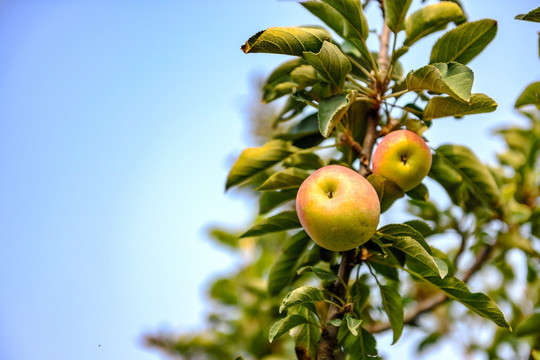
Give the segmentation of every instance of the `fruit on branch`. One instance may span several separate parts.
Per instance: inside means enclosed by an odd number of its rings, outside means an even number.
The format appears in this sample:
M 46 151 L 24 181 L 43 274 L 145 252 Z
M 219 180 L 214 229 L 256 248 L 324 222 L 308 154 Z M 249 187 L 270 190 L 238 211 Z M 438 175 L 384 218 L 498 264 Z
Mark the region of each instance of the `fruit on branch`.
M 301 224 L 312 239 L 323 248 L 335 251 L 346 251 L 361 245 L 368 241 L 376 231 L 380 215 L 380 208 L 379 199 L 373 186 L 362 176 L 353 170 L 343 166 L 335 165 L 330 165 L 319 169 L 309 176 L 302 184 L 299 189 L 296 200 L 296 208 Z
M 413 132 L 408 130 L 398 130 L 385 135 L 376 148 L 372 158 L 372 167 L 373 173 L 381 175 L 393 181 L 404 191 L 408 191 L 420 184 L 431 168 L 432 158 L 431 152 L 425 141 L 419 136 Z

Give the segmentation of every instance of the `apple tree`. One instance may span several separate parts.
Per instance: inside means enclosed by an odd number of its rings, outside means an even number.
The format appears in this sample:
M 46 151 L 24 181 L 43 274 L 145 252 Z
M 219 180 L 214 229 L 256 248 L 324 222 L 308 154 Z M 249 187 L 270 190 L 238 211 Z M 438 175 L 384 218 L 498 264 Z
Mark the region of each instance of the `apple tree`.
M 414 144 L 429 144 L 429 128 L 441 121 L 494 111 L 498 104 L 486 93 L 472 93 L 473 71 L 467 64 L 487 47 L 498 31 L 495 19 L 468 19 L 459 1 L 441 1 L 409 11 L 412 0 L 361 1 L 357 0 L 303 0 L 299 4 L 328 26 L 273 27 L 251 36 L 241 48 L 246 53 L 270 53 L 284 55 L 286 60 L 270 74 L 262 87 L 262 102 L 281 104 L 263 145 L 245 149 L 231 168 L 225 188 L 243 188 L 258 198 L 258 215 L 253 224 L 240 231 L 215 228 L 210 233 L 217 242 L 245 257 L 239 271 L 212 283 L 209 293 L 217 305 L 209 317 L 210 329 L 194 334 L 148 334 L 145 343 L 186 359 L 378 359 L 383 351 L 376 346 L 379 334 L 389 332 L 396 344 L 409 327 L 419 329 L 426 335 L 418 345 L 418 352 L 460 332 L 462 351 L 470 353 L 479 352 L 491 359 L 540 359 L 540 177 L 539 166 L 540 132 L 540 82 L 527 85 L 514 104 L 530 125 L 497 130 L 507 145 L 496 166 L 486 166 L 468 147 L 450 143 L 427 150 L 427 154 L 402 149 L 416 149 Z M 298 217 L 299 189 L 312 174 L 336 165 L 348 168 L 367 179 L 378 199 L 377 211 L 390 213 L 397 200 L 406 204 L 408 220 L 404 222 L 371 223 L 375 230 L 358 246 L 337 251 L 314 237 L 327 238 L 335 214 L 322 209 L 316 233 Z M 425 66 L 405 71 L 399 60 L 427 35 L 440 33 Z M 449 205 L 443 208 L 430 201 L 430 188 L 423 181 L 425 174 L 447 192 Z M 364 11 L 366 6 L 379 6 L 382 27 L 375 35 Z M 540 8 L 516 19 L 540 22 Z M 401 145 L 391 139 L 404 130 L 412 135 Z M 489 334 L 482 342 L 469 335 L 481 332 Z M 450 239 L 451 246 L 439 247 L 437 239 Z M 372 152 L 382 151 L 388 151 L 372 160 Z M 469 282 L 480 279 L 473 292 Z M 496 278 L 495 286 L 481 279 Z M 357 226 L 353 220 L 340 226 Z M 368 47 L 376 38 L 377 49 Z M 407 163 L 407 173 L 399 168 Z M 353 206 L 369 206 L 361 201 Z

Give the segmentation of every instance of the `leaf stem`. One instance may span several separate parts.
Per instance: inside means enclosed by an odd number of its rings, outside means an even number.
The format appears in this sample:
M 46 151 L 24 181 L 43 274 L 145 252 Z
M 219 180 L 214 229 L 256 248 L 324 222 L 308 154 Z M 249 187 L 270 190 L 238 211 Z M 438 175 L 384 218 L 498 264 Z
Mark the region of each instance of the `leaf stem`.
M 383 96 L 382 98 L 383 100 L 394 97 L 398 97 L 410 91 L 411 90 L 406 89 L 404 90 L 403 90 Z

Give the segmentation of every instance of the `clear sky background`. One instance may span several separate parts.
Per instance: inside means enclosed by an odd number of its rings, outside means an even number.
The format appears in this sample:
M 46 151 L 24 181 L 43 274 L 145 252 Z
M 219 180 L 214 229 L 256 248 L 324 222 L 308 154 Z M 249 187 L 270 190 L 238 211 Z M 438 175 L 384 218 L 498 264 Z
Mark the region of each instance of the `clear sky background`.
M 229 164 L 248 143 L 245 121 L 253 74 L 265 74 L 287 58 L 276 55 L 244 55 L 238 48 L 252 34 L 267 27 L 318 23 L 311 15 L 295 2 L 269 0 L 133 1 L 2 0 L 0 8 L 0 360 L 125 359 L 160 359 L 160 354 L 141 348 L 142 334 L 162 330 L 187 331 L 204 327 L 205 289 L 211 278 L 234 268 L 236 259 L 209 244 L 203 229 L 213 222 L 241 228 L 253 212 L 243 199 L 223 191 Z M 493 18 L 499 21 L 499 32 L 491 45 L 470 65 L 475 72 L 474 92 L 485 92 L 500 103 L 496 113 L 470 116 L 460 121 L 441 119 L 425 134 L 434 146 L 446 141 L 467 144 L 489 163 L 502 144 L 490 134 L 495 127 L 520 121 L 511 106 L 525 85 L 539 78 L 537 24 L 513 20 L 514 16 L 537 7 L 535 0 L 468 1 L 467 10 L 470 19 Z M 430 45 L 440 36 L 435 34 L 402 58 L 406 69 L 421 67 L 428 62 Z

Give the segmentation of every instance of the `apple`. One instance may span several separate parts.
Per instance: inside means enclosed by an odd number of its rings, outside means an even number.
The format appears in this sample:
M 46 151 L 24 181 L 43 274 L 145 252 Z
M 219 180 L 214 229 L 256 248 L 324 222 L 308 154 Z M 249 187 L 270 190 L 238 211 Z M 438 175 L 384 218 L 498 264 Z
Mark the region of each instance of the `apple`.
M 393 181 L 404 191 L 408 191 L 414 188 L 420 184 L 431 168 L 432 158 L 431 152 L 425 141 L 419 136 L 413 132 L 408 130 L 396 130 L 384 136 L 382 140 L 376 148 L 372 158 L 372 169 L 373 173 L 381 175 Z
M 307 233 L 317 244 L 326 249 L 334 251 L 346 251 L 362 245 L 370 239 L 376 231 L 380 215 L 380 205 L 378 196 L 372 185 L 362 176 L 353 170 L 339 165 L 329 165 L 319 169 L 309 176 L 300 186 L 296 200 L 296 209 L 300 222 Z

